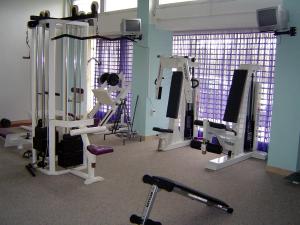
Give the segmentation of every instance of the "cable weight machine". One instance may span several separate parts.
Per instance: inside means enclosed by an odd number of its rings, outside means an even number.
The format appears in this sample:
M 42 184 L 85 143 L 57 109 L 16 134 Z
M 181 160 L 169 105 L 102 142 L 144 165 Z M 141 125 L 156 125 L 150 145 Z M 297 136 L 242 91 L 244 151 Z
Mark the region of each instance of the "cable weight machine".
M 32 163 L 26 166 L 29 172 L 34 176 L 36 167 L 43 173 L 49 175 L 58 175 L 70 173 L 85 179 L 85 184 L 90 184 L 104 179 L 95 175 L 96 159 L 96 155 L 109 153 L 113 151 L 111 147 L 91 145 L 87 134 L 92 133 L 103 132 L 106 127 L 87 127 L 95 124 L 94 120 L 87 118 L 87 87 L 86 76 L 87 54 L 87 41 L 81 40 L 64 38 L 57 40 L 52 40 L 52 38 L 63 33 L 78 36 L 87 36 L 89 29 L 89 23 L 82 21 L 77 21 L 77 19 L 97 18 L 97 14 L 93 13 L 83 16 L 74 16 L 67 18 L 50 18 L 50 14 L 45 15 L 41 13 L 40 16 L 31 16 L 31 21 L 28 22 L 28 26 L 31 30 L 31 71 L 32 93 L 32 123 L 33 129 L 32 134 L 33 138 L 32 159 Z M 81 171 L 87 168 L 87 172 Z

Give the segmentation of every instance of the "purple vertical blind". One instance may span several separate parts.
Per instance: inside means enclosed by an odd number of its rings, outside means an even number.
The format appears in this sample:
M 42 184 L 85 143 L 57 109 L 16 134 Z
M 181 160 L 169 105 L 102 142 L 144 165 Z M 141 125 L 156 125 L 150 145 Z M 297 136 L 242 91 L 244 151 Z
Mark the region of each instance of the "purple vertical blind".
M 102 40 L 97 40 L 96 45 L 96 58 L 100 64 L 100 65 L 95 64 L 94 88 L 99 88 L 98 79 L 103 73 L 121 73 L 122 71 L 124 77 L 126 81 L 131 82 L 132 78 L 132 69 L 133 49 L 133 45 L 131 41 L 125 40 L 110 41 Z M 96 117 L 101 119 L 108 109 L 108 106 L 102 104 L 100 108 L 96 116 Z M 129 91 L 127 98 L 127 106 L 130 113 L 132 95 Z M 94 98 L 94 103 L 96 101 Z
M 270 142 L 270 133 L 273 99 L 274 75 L 276 48 L 276 39 L 272 33 L 262 33 L 246 31 L 240 32 L 220 33 L 216 32 L 210 33 L 194 33 L 182 34 L 178 33 L 173 36 L 173 55 L 189 56 L 196 57 L 200 67 L 195 68 L 195 77 L 200 79 L 199 96 L 197 110 L 198 108 L 198 119 L 209 119 L 215 122 L 222 122 L 230 87 L 234 69 L 238 68 L 240 64 L 258 64 L 263 67 L 256 75 L 257 80 L 261 83 L 261 98 L 259 114 L 258 133 L 258 150 L 267 151 L 269 140 Z

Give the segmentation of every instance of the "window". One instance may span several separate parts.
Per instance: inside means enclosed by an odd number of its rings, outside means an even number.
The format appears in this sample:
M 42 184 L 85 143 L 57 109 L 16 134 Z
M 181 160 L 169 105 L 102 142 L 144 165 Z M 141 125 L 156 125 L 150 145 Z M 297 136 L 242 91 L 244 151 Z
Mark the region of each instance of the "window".
M 73 5 L 77 5 L 79 9 L 79 11 L 82 11 L 86 13 L 90 13 L 91 11 L 91 6 L 92 2 L 96 1 L 94 0 L 74 0 L 73 3 Z M 100 9 L 100 0 L 97 0 L 99 7 Z M 99 10 L 98 12 L 100 12 Z
M 198 101 L 198 115 L 199 119 L 209 119 L 215 122 L 222 122 L 232 78 L 233 70 L 238 68 L 240 64 L 260 64 L 263 68 L 256 75 L 261 85 L 261 101 L 258 125 L 258 138 L 259 144 L 258 149 L 266 151 L 270 138 L 270 134 L 272 110 L 273 99 L 274 77 L 276 46 L 276 39 L 272 33 L 239 32 L 241 33 L 218 33 L 210 34 L 206 33 L 178 34 L 174 35 L 173 40 L 173 55 L 192 56 L 196 57 L 200 67 L 195 68 L 195 76 L 200 79 L 199 93 L 200 97 Z
M 137 0 L 128 0 L 124 1 L 116 0 L 106 0 L 106 7 L 105 11 L 113 11 L 132 8 L 137 8 Z
M 132 70 L 133 48 L 133 42 L 126 40 L 115 41 L 97 40 L 96 47 L 96 58 L 100 65 L 95 65 L 94 88 L 99 88 L 98 80 L 100 76 L 104 73 L 118 73 L 122 72 L 126 81 L 131 82 L 132 80 Z M 107 111 L 108 107 L 104 105 L 102 105 L 99 111 L 96 116 L 96 117 L 101 119 Z M 131 93 L 129 93 L 127 97 L 127 106 L 130 114 L 131 104 Z M 94 98 L 94 104 L 96 103 Z
M 159 0 L 159 4 L 161 5 L 166 4 L 176 3 L 183 2 L 187 2 L 198 1 L 196 0 Z M 202 0 L 205 1 L 207 0 Z

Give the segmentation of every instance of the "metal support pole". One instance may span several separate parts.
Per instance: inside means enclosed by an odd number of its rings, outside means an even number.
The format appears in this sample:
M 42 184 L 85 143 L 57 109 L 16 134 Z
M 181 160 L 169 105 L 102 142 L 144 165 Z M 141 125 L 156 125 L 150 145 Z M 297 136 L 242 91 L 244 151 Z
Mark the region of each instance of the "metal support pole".
M 79 41 L 79 52 L 78 69 L 79 73 L 78 82 L 78 88 L 82 88 L 84 89 L 82 86 L 82 78 L 85 77 L 85 74 L 82 73 L 82 65 L 83 51 L 83 41 Z M 79 93 L 76 92 L 77 95 L 81 97 L 77 98 L 79 99 L 79 104 L 78 108 L 79 120 L 81 117 L 81 108 L 82 96 L 81 92 Z M 82 34 L 82 28 L 80 27 L 78 27 L 78 32 L 81 37 Z M 87 90 L 83 90 L 85 91 Z
M 49 160 L 49 169 L 50 173 L 54 173 L 55 171 L 55 146 L 56 148 L 55 126 L 53 122 L 55 121 L 56 112 L 55 93 L 55 88 L 56 80 L 55 82 L 56 64 L 55 59 L 56 59 L 55 55 L 56 51 L 55 52 L 56 47 L 56 43 L 55 41 L 51 41 L 51 37 L 55 36 L 56 32 L 56 24 L 55 22 L 51 23 L 50 21 L 49 26 L 49 54 L 48 61 L 49 59 L 48 74 L 49 77 L 48 88 L 49 89 L 48 98 L 49 119 L 48 124 L 49 124 L 48 131 L 48 138 Z
M 36 88 L 34 89 L 36 90 L 32 90 L 34 95 L 35 95 L 33 100 L 32 98 L 32 103 L 35 102 L 35 107 L 32 112 L 35 112 L 35 122 L 37 122 L 39 118 L 39 94 L 38 96 L 39 88 L 39 81 L 40 83 L 39 76 L 39 27 L 37 26 L 34 31 L 32 29 L 32 43 L 34 44 L 33 51 L 34 54 L 32 59 L 32 64 L 34 64 L 35 62 L 34 69 L 36 70 L 32 70 L 32 73 L 35 73 L 34 78 L 32 78 L 34 82 L 32 87 Z M 32 124 L 33 128 L 34 127 L 33 124 Z M 33 61 L 34 59 L 34 63 Z
M 77 116 L 77 82 L 78 66 L 77 68 L 78 60 L 78 40 L 76 39 L 74 39 L 74 44 L 73 61 L 73 65 L 74 69 L 73 74 L 73 91 L 74 89 L 73 96 L 73 108 L 74 120 L 76 120 Z M 75 32 L 74 30 L 75 35 L 77 35 L 77 30 L 75 26 L 74 28 Z
M 152 185 L 147 199 L 146 202 L 142 216 L 142 221 L 144 222 L 140 225 L 145 225 L 146 222 L 150 215 L 152 208 L 153 207 L 156 196 L 159 190 L 159 189 L 156 185 Z
M 68 96 L 67 92 L 68 76 L 68 49 L 69 51 L 68 44 L 68 40 L 67 38 L 63 38 L 62 49 L 63 47 L 63 54 L 62 59 L 64 60 L 62 74 L 62 80 L 63 84 L 62 85 L 62 102 L 63 120 L 65 120 L 65 122 L 68 118 L 68 114 L 67 109 L 68 109 L 67 104 L 68 106 L 68 100 L 67 96 Z M 68 31 L 67 24 L 63 25 L 63 33 L 67 33 Z
M 42 81 L 41 79 L 42 85 L 41 95 L 42 99 L 42 121 L 43 127 L 45 127 L 46 109 L 46 96 L 45 92 L 46 92 L 45 88 L 46 84 L 45 71 L 45 34 L 46 26 L 44 23 L 42 26 L 42 52 L 41 50 L 42 58 L 41 64 L 42 76 Z
M 35 135 L 35 129 L 38 118 L 38 100 L 39 102 L 38 93 L 38 43 L 38 34 L 39 28 L 37 27 L 33 30 L 32 28 L 32 34 L 30 54 L 31 58 L 30 57 L 31 65 L 31 78 L 32 98 L 31 102 L 32 118 L 32 137 L 36 136 Z M 35 164 L 37 160 L 36 151 L 33 147 L 32 149 L 32 163 Z

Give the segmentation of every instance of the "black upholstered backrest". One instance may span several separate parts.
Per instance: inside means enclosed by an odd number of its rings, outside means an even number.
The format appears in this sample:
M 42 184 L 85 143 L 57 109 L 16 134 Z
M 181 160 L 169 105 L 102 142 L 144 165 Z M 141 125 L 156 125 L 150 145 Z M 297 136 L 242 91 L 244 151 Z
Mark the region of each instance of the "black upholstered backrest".
M 248 70 L 244 70 L 240 69 L 241 70 L 235 70 L 234 73 L 230 90 L 225 111 L 223 120 L 229 122 L 237 123 L 241 104 L 242 104 L 242 99 L 245 86 L 246 83 Z
M 174 73 L 173 71 L 172 78 L 170 88 L 169 96 L 168 105 L 166 116 L 167 117 L 176 119 L 178 116 L 180 104 L 180 100 L 182 88 L 183 78 L 183 72 L 181 71 L 175 71 Z

